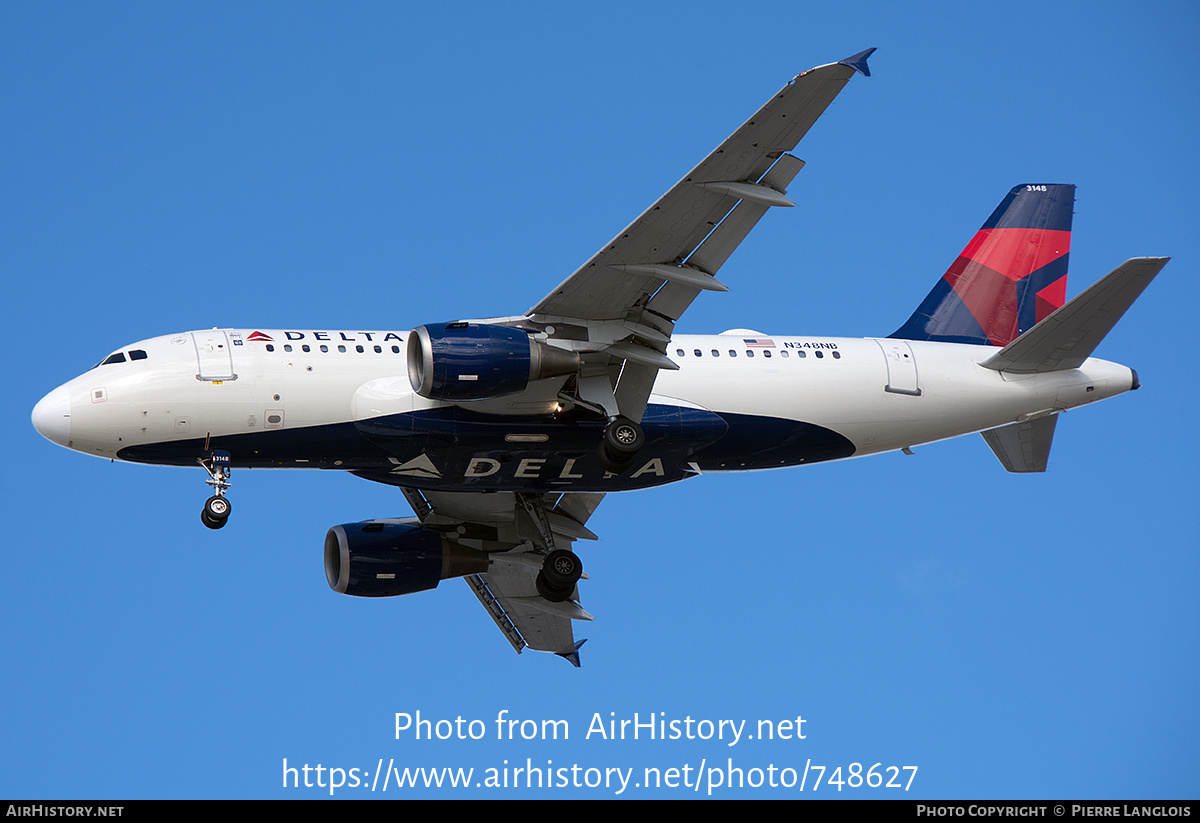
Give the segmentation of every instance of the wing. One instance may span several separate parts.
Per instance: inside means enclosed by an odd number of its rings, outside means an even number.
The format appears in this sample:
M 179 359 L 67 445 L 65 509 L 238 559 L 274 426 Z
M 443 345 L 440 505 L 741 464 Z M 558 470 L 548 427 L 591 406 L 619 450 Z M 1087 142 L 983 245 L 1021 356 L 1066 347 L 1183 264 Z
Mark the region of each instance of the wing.
M 639 420 L 659 369 L 676 367 L 664 354 L 676 321 L 702 290 L 728 290 L 713 276 L 770 207 L 794 205 L 784 193 L 804 163 L 789 154 L 857 70 L 869 76 L 866 60 L 875 49 L 870 49 L 845 60 L 805 71 L 793 79 L 676 185 L 532 309 L 524 319 L 544 329 L 555 343 L 588 353 L 579 386 L 580 398 L 603 408 L 611 416 L 615 411 Z
M 714 275 L 771 206 L 793 206 L 785 191 L 804 163 L 786 153 L 791 152 L 856 71 L 867 76 L 871 49 L 842 61 L 802 72 L 636 220 L 522 317 L 494 318 L 481 322 L 522 327 L 548 346 L 578 353 L 578 374 L 551 376 L 517 395 L 469 402 L 476 411 L 516 414 L 562 402 L 577 404 L 614 418 L 620 415 L 640 421 L 659 369 L 677 369 L 665 354 L 675 323 L 701 290 L 727 291 Z M 564 602 L 552 602 L 539 594 L 537 580 L 547 554 L 578 539 L 596 539 L 584 524 L 603 498 L 601 494 L 448 493 L 401 488 L 423 525 L 440 531 L 447 541 L 488 553 L 489 571 L 464 578 L 518 654 L 526 647 L 560 654 L 578 667 L 580 657 L 570 621 L 592 619 L 580 606 L 577 586 Z M 365 473 L 369 479 L 391 482 Z
M 468 576 L 464 579 L 518 654 L 525 648 L 553 652 L 579 666 L 578 648 L 584 641 L 575 642 L 571 621 L 593 619 L 579 604 L 578 588 L 565 602 L 553 603 L 540 596 L 535 582 L 546 554 L 556 548 L 567 548 L 575 539 L 597 539 L 584 525 L 605 495 L 580 493 L 539 495 L 426 492 L 402 489 L 422 524 L 436 529 L 463 546 L 488 552 L 491 563 L 486 573 Z

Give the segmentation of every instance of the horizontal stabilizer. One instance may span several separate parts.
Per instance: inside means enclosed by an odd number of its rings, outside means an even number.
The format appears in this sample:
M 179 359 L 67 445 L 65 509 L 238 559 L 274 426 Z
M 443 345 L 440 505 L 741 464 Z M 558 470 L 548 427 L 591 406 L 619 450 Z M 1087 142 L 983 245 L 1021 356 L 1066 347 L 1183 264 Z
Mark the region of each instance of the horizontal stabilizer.
M 1018 473 L 1045 472 L 1058 415 L 1047 416 L 1008 425 L 980 433 L 1008 472 Z
M 990 369 L 1022 373 L 1046 372 L 1078 368 L 1093 352 L 1101 341 L 1171 258 L 1131 258 L 979 365 Z

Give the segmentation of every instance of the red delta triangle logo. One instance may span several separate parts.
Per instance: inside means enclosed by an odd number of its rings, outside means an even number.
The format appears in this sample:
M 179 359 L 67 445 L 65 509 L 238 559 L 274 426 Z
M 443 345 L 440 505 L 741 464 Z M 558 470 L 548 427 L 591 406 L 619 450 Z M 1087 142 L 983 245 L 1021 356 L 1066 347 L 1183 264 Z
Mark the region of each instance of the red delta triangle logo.
M 246 339 L 250 341 L 269 341 L 273 342 L 273 338 L 259 331 L 256 331 L 248 335 Z

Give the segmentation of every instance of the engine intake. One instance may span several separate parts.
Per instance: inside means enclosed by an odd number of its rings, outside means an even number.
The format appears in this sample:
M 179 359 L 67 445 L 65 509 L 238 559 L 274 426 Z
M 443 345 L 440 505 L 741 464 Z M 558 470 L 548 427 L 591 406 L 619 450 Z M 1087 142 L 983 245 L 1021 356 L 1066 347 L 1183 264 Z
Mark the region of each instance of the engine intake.
M 449 401 L 477 400 L 501 397 L 524 391 L 530 380 L 576 373 L 579 367 L 579 355 L 534 340 L 522 329 L 501 326 L 456 322 L 418 326 L 409 337 L 406 357 L 409 378 L 414 391 L 426 398 Z
M 324 544 L 324 565 L 328 583 L 334 591 L 348 595 L 371 597 L 396 596 L 435 588 L 442 579 L 486 572 L 490 563 L 486 553 L 447 543 L 438 532 L 412 523 L 365 521 L 332 527 L 327 533 Z

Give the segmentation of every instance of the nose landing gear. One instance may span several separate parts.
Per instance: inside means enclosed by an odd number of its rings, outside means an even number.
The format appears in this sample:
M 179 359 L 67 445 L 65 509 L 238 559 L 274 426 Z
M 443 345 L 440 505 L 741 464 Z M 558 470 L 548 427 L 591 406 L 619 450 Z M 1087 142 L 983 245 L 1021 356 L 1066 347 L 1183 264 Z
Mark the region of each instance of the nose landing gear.
M 205 503 L 201 513 L 202 524 L 211 529 L 220 529 L 225 525 L 231 512 L 231 502 L 224 497 L 226 491 L 231 484 L 230 477 L 230 454 L 224 451 L 213 451 L 207 453 L 196 461 L 210 474 L 206 483 L 213 487 L 214 493 Z

